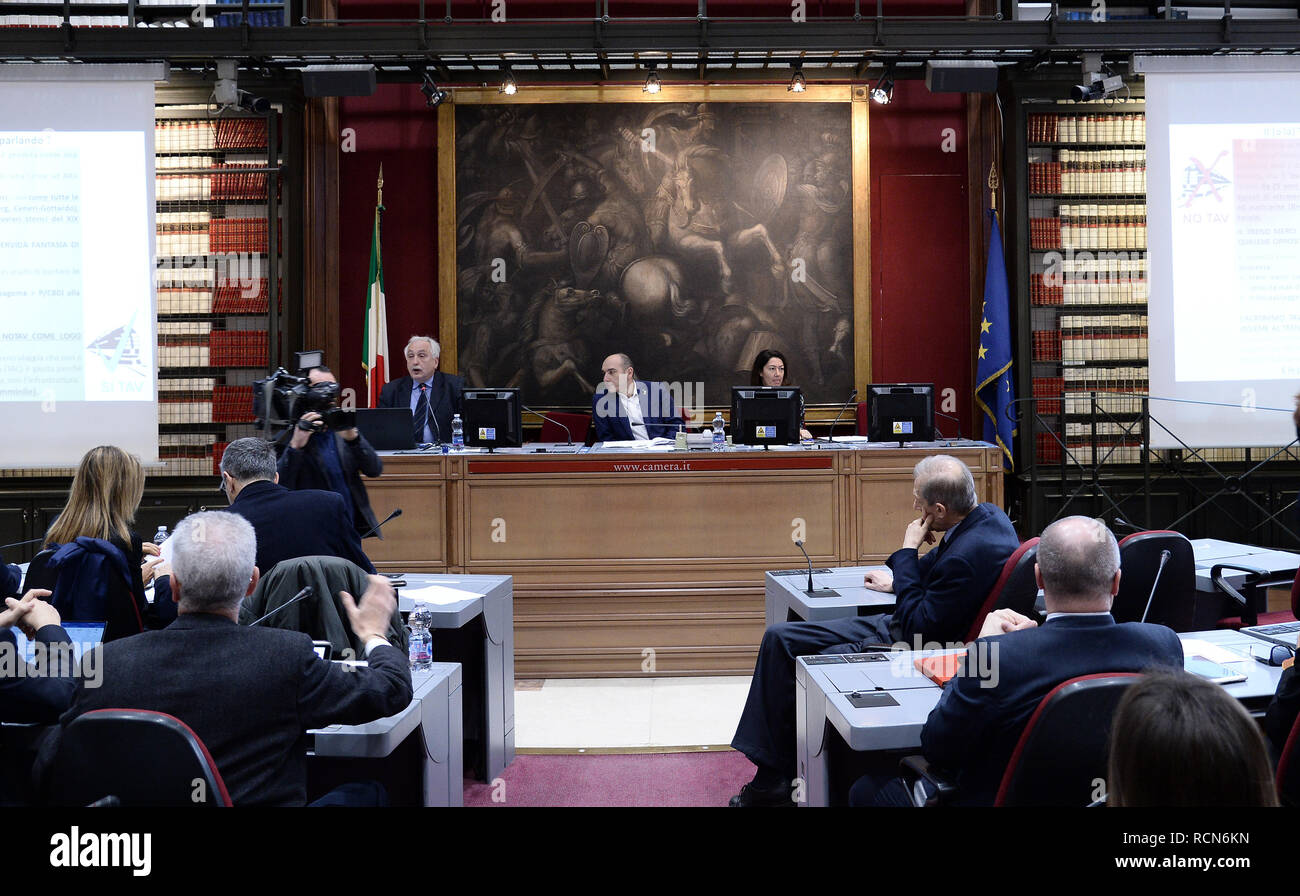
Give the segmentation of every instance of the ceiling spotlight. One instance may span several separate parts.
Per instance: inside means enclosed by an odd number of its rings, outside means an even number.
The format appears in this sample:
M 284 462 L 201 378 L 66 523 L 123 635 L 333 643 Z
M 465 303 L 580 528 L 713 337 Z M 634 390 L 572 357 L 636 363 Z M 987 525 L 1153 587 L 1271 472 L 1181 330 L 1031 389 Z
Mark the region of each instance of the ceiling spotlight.
M 788 87 L 788 92 L 804 92 L 806 89 L 806 80 L 801 65 L 797 64 Z
M 509 96 L 515 95 L 519 89 L 511 68 L 507 67 L 503 81 L 499 88 L 499 93 Z
M 650 63 L 648 72 L 643 89 L 643 93 L 656 94 L 660 93 L 662 86 L 656 71 L 657 63 Z
M 255 95 L 247 91 L 240 89 L 238 92 L 238 106 L 242 109 L 248 112 L 260 115 L 266 115 L 270 110 L 270 103 L 266 98 Z
M 892 101 L 894 89 L 893 67 L 891 65 L 886 67 L 877 83 L 870 91 L 870 97 L 873 102 L 882 105 L 887 105 Z
M 426 97 L 426 105 L 430 108 L 435 108 L 442 104 L 448 97 L 449 93 L 445 90 L 438 87 L 429 73 L 425 72 L 423 75 L 423 81 L 420 88 L 421 93 Z

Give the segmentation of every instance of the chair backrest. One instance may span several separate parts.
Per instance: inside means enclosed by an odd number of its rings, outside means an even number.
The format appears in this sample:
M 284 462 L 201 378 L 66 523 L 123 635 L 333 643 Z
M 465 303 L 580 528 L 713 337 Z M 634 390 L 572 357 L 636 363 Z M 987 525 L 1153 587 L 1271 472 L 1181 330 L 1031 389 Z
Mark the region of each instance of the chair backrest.
M 43 777 L 43 800 L 51 805 L 86 805 L 113 796 L 121 806 L 161 806 L 230 807 L 232 802 L 219 770 L 201 739 L 182 721 L 165 713 L 133 709 L 105 709 L 92 711 L 73 720 L 62 733 L 56 753 Z
M 1300 715 L 1294 722 L 1280 755 L 1275 776 L 1276 789 L 1282 804 L 1294 807 L 1300 807 L 1300 758 L 1296 755 L 1300 748 Z
M 54 546 L 38 554 L 32 565 L 36 566 L 38 558 L 46 571 L 46 582 L 52 578 L 50 602 L 66 621 L 105 621 L 103 641 L 107 642 L 139 633 L 144 630 L 143 618 L 129 578 L 130 563 L 119 548 L 105 541 L 79 537 L 74 543 Z
M 1291 590 L 1291 611 L 1293 616 L 1300 620 L 1300 571 L 1298 571 Z
M 1038 588 L 1034 572 L 1039 537 L 1035 536 L 1021 544 L 1005 562 L 999 577 L 991 589 L 965 638 L 967 642 L 975 640 L 989 613 L 996 609 L 1011 609 L 1025 616 L 1032 616 L 1037 598 Z
M 367 573 L 351 561 L 331 556 L 310 556 L 279 561 L 268 574 L 260 579 L 254 592 L 241 604 L 240 623 L 246 625 L 283 606 L 259 624 L 268 627 L 304 632 L 314 640 L 330 641 L 336 658 L 361 658 L 364 647 L 353 632 L 338 592 L 346 591 L 359 601 L 368 585 Z M 394 608 L 387 636 L 391 644 L 401 650 L 408 649 L 408 637 L 399 612 Z M 313 587 L 313 594 L 294 604 L 286 604 L 307 585 Z
M 1119 590 L 1112 607 L 1112 614 L 1118 623 L 1141 621 L 1149 599 L 1152 603 L 1145 621 L 1165 625 L 1177 631 L 1190 631 L 1195 617 L 1195 560 L 1191 542 L 1181 533 L 1164 530 L 1152 530 L 1129 535 L 1119 542 L 1122 572 Z M 1170 550 L 1170 557 L 1162 573 L 1154 599 L 1150 596 L 1163 550 Z
M 1139 677 L 1139 673 L 1101 673 L 1073 678 L 1057 686 L 1042 699 L 1022 733 L 1003 776 L 995 802 L 996 806 L 1086 806 L 1098 797 L 1096 782 L 1105 778 L 1112 719 L 1124 692 Z
M 590 413 L 562 412 L 546 412 L 549 419 L 543 418 L 539 438 L 540 442 L 556 442 L 567 443 L 571 435 L 574 444 L 586 444 L 593 417 Z M 568 433 L 564 430 L 568 426 Z

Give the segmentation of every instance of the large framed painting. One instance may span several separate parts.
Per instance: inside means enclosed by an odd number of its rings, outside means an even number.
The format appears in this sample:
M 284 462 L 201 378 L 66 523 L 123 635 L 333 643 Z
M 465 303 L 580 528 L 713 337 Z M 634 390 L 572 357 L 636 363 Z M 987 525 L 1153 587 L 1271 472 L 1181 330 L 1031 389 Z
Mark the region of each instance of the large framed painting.
M 789 381 L 802 388 L 814 420 L 868 383 L 870 368 L 867 117 L 864 88 L 845 85 L 789 94 L 784 87 L 671 87 L 652 102 L 637 88 L 529 89 L 507 98 L 494 90 L 460 91 L 439 109 L 440 320 L 445 368 L 458 371 L 471 386 L 518 386 L 530 407 L 587 407 L 601 376 L 601 360 L 616 351 L 630 355 L 639 379 L 680 384 L 682 404 L 695 409 L 728 405 L 731 385 L 749 384 L 751 364 L 762 349 L 775 349 L 786 355 Z

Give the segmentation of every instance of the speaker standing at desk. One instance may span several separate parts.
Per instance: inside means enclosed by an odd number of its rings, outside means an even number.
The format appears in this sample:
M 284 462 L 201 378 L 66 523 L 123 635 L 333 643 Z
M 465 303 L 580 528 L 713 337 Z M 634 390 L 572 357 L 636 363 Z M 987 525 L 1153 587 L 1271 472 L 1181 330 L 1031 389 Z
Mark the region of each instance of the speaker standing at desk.
M 872 573 L 867 577 L 866 587 L 896 593 L 895 611 L 890 615 L 845 618 L 823 623 L 780 623 L 765 631 L 748 699 L 731 745 L 759 766 L 755 777 L 731 802 L 731 806 L 788 805 L 791 801 L 790 781 L 796 773 L 794 658 L 808 654 L 860 652 L 862 646 L 920 641 L 955 642 L 964 638 L 1007 559 L 1021 543 L 1005 513 L 992 504 L 977 504 L 973 476 L 962 462 L 950 456 L 935 455 L 917 463 L 914 476 L 914 507 L 923 514 L 907 528 L 902 547 L 886 560 L 891 572 Z M 922 558 L 917 549 L 934 532 L 944 532 L 944 540 Z

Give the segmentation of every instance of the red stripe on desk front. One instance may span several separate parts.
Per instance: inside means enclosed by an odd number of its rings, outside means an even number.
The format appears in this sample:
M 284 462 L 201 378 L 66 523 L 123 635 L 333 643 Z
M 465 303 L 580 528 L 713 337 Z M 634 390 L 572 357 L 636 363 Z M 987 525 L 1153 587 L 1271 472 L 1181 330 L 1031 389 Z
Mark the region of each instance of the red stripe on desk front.
M 587 458 L 566 460 L 506 461 L 469 461 L 468 474 L 575 473 L 700 472 L 767 470 L 828 470 L 833 468 L 833 458 L 828 456 L 812 457 L 764 458 L 710 458 L 597 460 Z

